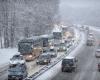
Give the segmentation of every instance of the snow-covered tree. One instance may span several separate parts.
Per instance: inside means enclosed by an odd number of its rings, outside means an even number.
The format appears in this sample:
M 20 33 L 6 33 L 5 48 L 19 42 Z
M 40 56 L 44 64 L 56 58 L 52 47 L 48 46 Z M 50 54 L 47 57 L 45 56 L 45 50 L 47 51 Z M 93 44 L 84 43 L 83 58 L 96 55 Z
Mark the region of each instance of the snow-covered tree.
M 4 46 L 2 45 L 3 43 L 5 48 L 6 47 L 11 47 L 15 46 L 16 43 L 17 45 L 18 40 L 25 37 L 29 37 L 35 35 L 39 35 L 44 34 L 50 32 L 50 31 L 53 27 L 53 26 L 57 21 L 59 22 L 58 14 L 59 0 L 0 0 L 0 29 L 2 34 L 0 36 L 0 41 L 1 41 L 0 43 L 2 43 L 1 45 Z

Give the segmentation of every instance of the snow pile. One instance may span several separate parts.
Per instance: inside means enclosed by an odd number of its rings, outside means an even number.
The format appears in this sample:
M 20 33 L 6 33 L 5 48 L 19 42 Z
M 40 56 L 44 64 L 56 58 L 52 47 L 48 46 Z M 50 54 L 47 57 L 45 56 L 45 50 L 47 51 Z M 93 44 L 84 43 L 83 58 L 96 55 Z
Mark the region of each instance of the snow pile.
M 17 48 L 12 48 L 14 49 L 10 48 L 8 49 L 0 49 L 0 66 L 5 64 L 9 62 L 10 58 L 15 54 L 19 52 L 18 51 Z

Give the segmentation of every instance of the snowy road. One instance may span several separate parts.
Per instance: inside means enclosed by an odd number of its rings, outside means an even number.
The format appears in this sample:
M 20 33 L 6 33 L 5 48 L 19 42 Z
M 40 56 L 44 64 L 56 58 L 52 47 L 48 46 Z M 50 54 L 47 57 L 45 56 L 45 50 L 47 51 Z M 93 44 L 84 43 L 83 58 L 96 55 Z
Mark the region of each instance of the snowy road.
M 58 64 L 57 62 L 57 65 L 53 66 L 50 70 L 47 71 L 43 74 L 34 80 L 50 80 L 55 76 L 57 75 L 58 76 L 57 74 L 61 71 L 61 60 Z M 85 39 L 86 37 L 84 33 L 82 32 L 81 34 L 82 38 L 81 36 L 81 41 L 77 48 L 70 53 L 69 56 L 70 54 L 73 55 L 71 54 L 75 55 L 77 51 L 81 48 L 82 48 L 83 45 L 85 45 Z M 61 80 L 63 79 L 58 79 Z M 54 78 L 54 80 L 55 80 L 55 79 Z
M 95 58 L 95 51 L 97 47 L 97 41 L 100 40 L 100 35 L 99 37 L 100 33 L 99 32 L 93 31 L 95 35 L 96 39 L 96 45 L 91 47 L 84 45 L 75 53 L 77 53 L 79 54 L 75 56 L 77 56 L 79 60 L 78 64 L 78 68 L 77 72 L 73 73 L 75 72 L 71 73 L 68 73 L 59 71 L 57 74 L 52 80 L 67 80 L 65 79 L 70 80 L 100 80 L 100 75 L 97 69 L 97 65 L 98 59 Z

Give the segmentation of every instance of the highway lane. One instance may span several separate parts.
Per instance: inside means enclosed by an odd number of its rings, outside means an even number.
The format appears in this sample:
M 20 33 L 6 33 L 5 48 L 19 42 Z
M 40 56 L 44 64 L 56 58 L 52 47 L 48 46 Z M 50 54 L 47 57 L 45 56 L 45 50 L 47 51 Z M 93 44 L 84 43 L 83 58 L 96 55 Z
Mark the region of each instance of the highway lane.
M 72 73 L 62 72 L 61 71 L 51 80 L 67 80 L 65 79 L 70 80 L 100 80 L 100 76 L 98 71 L 97 70 L 97 65 L 98 59 L 95 58 L 95 51 L 97 46 L 97 43 L 96 45 L 96 46 L 94 46 L 90 47 L 85 45 L 78 51 L 79 55 L 77 55 L 78 59 L 79 59 L 78 63 L 78 67 L 77 71 Z M 100 37 L 99 34 L 100 36 L 100 33 L 98 33 L 94 32 L 96 37 L 96 43 L 97 41 L 98 39 L 99 41 Z

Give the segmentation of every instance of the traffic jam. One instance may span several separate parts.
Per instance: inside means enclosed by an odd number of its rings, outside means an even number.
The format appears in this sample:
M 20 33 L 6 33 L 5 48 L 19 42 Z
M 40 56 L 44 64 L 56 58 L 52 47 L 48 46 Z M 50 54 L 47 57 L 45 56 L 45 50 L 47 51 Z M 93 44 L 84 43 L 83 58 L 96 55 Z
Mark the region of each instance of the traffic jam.
M 42 35 L 38 36 L 34 36 L 29 38 L 23 39 L 18 42 L 18 53 L 16 53 L 11 59 L 10 57 L 8 72 L 8 80 L 20 80 L 25 79 L 30 76 L 35 74 L 45 67 L 52 64 L 52 63 L 56 62 L 57 59 L 65 55 L 70 47 L 73 46 L 77 39 L 76 40 L 75 32 L 73 28 L 69 28 L 64 26 L 65 27 L 61 27 L 60 29 L 56 27 L 57 28 L 53 30 L 51 34 Z M 66 66 L 65 66 L 66 64 L 71 62 L 70 66 L 72 66 L 73 62 L 77 62 L 77 59 L 75 59 L 72 57 L 68 58 L 67 60 L 67 58 L 63 60 L 62 64 L 63 68 L 62 66 L 62 71 L 65 71 Z M 73 70 L 75 70 L 75 67 L 73 67 Z M 71 71 L 71 68 L 70 69 Z
M 53 30 L 51 34 L 49 34 L 37 36 L 32 37 L 20 40 L 18 43 L 18 53 L 12 56 L 14 57 L 10 58 L 8 72 L 8 80 L 29 80 L 34 79 L 55 65 L 60 61 L 61 61 L 61 71 L 64 72 L 75 72 L 77 71 L 78 63 L 79 61 L 77 57 L 70 56 L 66 56 L 69 54 L 69 49 L 78 43 L 79 43 L 80 39 L 79 33 L 76 34 L 75 30 L 72 27 L 70 28 L 63 26 L 58 31 L 58 28 Z M 86 46 L 91 47 L 96 45 L 96 40 L 95 37 L 94 33 L 87 27 L 82 26 L 77 28 L 81 31 L 85 31 L 87 35 Z M 97 44 L 98 45 L 95 52 L 95 56 L 99 61 L 100 55 L 100 44 Z M 97 66 L 97 70 L 100 71 L 100 63 L 98 60 Z

